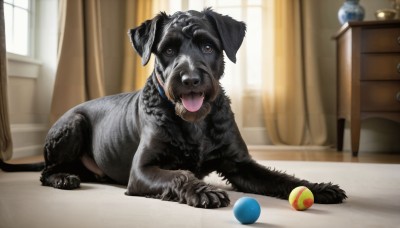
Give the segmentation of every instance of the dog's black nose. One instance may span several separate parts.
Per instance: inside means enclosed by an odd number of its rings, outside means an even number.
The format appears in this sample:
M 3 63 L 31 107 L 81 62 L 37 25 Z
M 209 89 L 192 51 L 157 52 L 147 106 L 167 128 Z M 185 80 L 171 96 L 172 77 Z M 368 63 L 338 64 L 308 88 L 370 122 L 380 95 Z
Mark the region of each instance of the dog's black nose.
M 181 80 L 183 85 L 186 86 L 191 87 L 195 87 L 199 85 L 201 81 L 199 76 L 197 75 L 188 75 L 186 74 L 182 76 Z

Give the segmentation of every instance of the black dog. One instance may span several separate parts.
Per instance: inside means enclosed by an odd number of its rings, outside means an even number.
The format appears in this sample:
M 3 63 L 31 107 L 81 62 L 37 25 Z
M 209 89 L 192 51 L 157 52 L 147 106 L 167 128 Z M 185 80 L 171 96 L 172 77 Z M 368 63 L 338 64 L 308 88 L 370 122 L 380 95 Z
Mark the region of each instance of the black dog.
M 42 185 L 63 189 L 79 188 L 81 181 L 110 180 L 127 186 L 126 195 L 147 196 L 176 201 L 196 207 L 209 208 L 226 207 L 230 202 L 227 193 L 200 180 L 214 170 L 240 191 L 277 197 L 287 199 L 291 190 L 297 186 L 305 185 L 314 193 L 316 203 L 341 203 L 346 197 L 345 192 L 336 185 L 329 183 L 313 183 L 258 165 L 251 157 L 235 123 L 229 100 L 219 82 L 224 72 L 223 50 L 231 61 L 236 62 L 235 56 L 243 40 L 246 28 L 244 23 L 206 9 L 201 12 L 194 11 L 178 12 L 171 16 L 161 13 L 151 20 L 146 21 L 140 26 L 130 31 L 133 46 L 142 58 L 142 63 L 146 65 L 152 52 L 156 56 L 154 71 L 141 91 L 110 96 L 90 101 L 75 107 L 63 115 L 49 131 L 44 148 L 45 166 L 41 178 Z

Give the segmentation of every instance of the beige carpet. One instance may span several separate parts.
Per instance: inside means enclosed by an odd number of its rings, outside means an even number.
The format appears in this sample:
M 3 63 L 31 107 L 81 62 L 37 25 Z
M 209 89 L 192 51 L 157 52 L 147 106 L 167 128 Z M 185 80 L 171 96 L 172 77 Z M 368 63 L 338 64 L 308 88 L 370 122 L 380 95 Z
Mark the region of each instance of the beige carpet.
M 83 183 L 81 189 L 70 191 L 59 190 L 40 186 L 39 173 L 5 173 L 0 171 L 0 228 L 15 228 L 35 227 L 45 228 L 80 227 L 92 227 L 96 228 L 109 227 L 121 228 L 126 227 L 132 228 L 159 227 L 243 227 L 233 216 L 232 207 L 234 202 L 240 197 L 246 195 L 253 196 L 260 202 L 262 209 L 260 219 L 251 227 L 396 227 L 400 227 L 400 165 L 308 162 L 259 161 L 262 164 L 267 165 L 296 174 L 296 176 L 319 182 L 324 181 L 331 181 L 340 185 L 347 191 L 349 198 L 344 204 L 334 205 L 315 205 L 307 211 L 299 212 L 292 209 L 287 201 L 264 196 L 252 195 L 229 191 L 232 203 L 230 207 L 219 209 L 198 209 L 173 202 L 165 202 L 160 200 L 125 196 L 123 187 L 106 185 Z M 206 179 L 210 182 L 222 184 L 218 177 L 214 175 Z

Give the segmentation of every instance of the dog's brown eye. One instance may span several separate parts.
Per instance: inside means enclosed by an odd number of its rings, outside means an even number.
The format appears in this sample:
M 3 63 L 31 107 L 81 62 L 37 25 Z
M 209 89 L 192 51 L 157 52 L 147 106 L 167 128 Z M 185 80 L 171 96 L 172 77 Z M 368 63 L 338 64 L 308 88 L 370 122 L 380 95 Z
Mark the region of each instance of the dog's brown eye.
M 202 45 L 202 46 L 201 48 L 203 53 L 207 54 L 211 54 L 214 50 L 212 46 L 207 44 L 206 45 Z
M 164 54 L 168 56 L 174 56 L 176 52 L 175 49 L 171 48 L 167 48 L 164 50 Z

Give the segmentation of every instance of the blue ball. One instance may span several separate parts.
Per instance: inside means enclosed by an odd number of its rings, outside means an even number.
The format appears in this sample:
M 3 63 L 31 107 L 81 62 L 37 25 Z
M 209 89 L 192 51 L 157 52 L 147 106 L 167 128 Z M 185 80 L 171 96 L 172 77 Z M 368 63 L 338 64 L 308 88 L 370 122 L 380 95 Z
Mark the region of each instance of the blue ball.
M 235 202 L 233 209 L 234 215 L 235 217 L 240 223 L 245 224 L 251 224 L 256 222 L 260 215 L 261 211 L 260 205 L 259 204 L 257 200 L 251 197 L 242 197 Z

